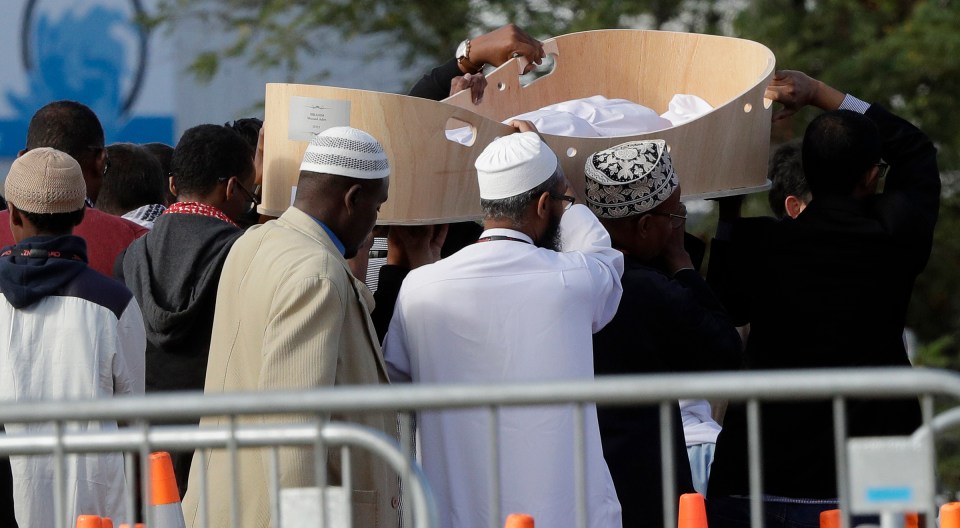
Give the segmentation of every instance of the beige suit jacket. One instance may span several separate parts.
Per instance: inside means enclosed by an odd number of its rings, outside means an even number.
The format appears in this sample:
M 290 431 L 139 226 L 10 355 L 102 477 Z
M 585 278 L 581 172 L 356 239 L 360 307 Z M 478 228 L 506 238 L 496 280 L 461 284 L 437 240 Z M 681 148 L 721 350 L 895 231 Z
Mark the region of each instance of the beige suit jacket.
M 374 299 L 363 283 L 353 278 L 347 264 L 325 231 L 313 218 L 292 206 L 278 219 L 250 229 L 235 243 L 224 265 L 219 286 L 205 390 L 209 394 L 248 390 L 310 389 L 316 387 L 389 383 L 377 337 L 370 316 Z M 384 464 L 360 450 L 351 451 L 354 526 L 390 528 L 398 525 L 398 477 Z M 248 449 L 239 452 L 238 480 L 241 520 L 237 527 L 270 527 L 269 449 Z M 225 451 L 213 451 L 207 458 L 210 527 L 230 527 L 230 459 Z M 279 451 L 279 480 L 281 488 L 315 486 L 313 448 L 284 448 Z M 395 438 L 397 434 L 396 414 L 368 414 L 364 415 L 333 415 L 331 419 L 365 425 Z M 200 485 L 198 466 L 202 463 L 199 452 L 195 457 L 183 506 L 188 525 L 201 526 L 197 513 Z M 332 449 L 328 457 L 329 484 L 341 484 L 339 449 Z M 311 416 L 248 418 L 241 422 L 254 423 L 298 422 L 316 420 Z M 201 425 L 227 423 L 225 418 L 202 419 Z

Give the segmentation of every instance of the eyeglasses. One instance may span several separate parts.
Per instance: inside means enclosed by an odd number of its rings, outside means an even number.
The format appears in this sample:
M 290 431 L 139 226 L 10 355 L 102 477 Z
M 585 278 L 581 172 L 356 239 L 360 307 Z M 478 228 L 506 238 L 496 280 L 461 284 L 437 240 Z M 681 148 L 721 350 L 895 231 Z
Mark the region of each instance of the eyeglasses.
M 675 229 L 681 227 L 687 218 L 686 213 L 686 208 L 682 203 L 678 213 L 669 213 L 654 211 L 650 211 L 648 214 L 660 216 L 664 216 L 669 218 L 671 227 Z
M 885 181 L 891 167 L 887 162 L 881 159 L 874 165 L 878 168 L 877 184 L 876 193 L 883 193 L 885 186 Z
M 577 197 L 553 192 L 549 192 L 550 198 L 561 201 L 569 202 L 564 206 L 564 210 L 568 210 L 570 207 L 576 203 L 576 198 Z
M 250 211 L 254 210 L 261 202 L 261 199 L 253 192 L 241 184 L 239 177 L 236 181 L 237 186 L 245 193 L 250 200 L 251 204 L 249 208 Z M 218 181 L 228 181 L 228 179 L 222 179 L 222 178 Z
M 241 184 L 239 180 L 237 180 L 237 184 L 244 193 L 246 193 L 248 197 L 252 202 L 254 207 L 260 204 L 261 202 L 260 198 L 252 191 L 247 188 Z

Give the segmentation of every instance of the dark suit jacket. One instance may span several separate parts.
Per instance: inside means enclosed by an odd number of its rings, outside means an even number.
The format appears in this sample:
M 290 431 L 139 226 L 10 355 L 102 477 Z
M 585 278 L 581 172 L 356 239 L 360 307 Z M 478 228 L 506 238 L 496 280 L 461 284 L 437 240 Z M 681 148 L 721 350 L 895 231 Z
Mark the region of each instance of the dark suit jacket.
M 816 197 L 796 220 L 743 219 L 734 224 L 730 241 L 714 241 L 710 279 L 738 324 L 751 323 L 746 352 L 747 369 L 764 369 L 890 366 L 909 366 L 902 337 L 906 312 L 914 281 L 929 257 L 939 204 L 939 176 L 933 144 L 919 129 L 874 104 L 865 115 L 876 123 L 883 139 L 882 157 L 891 165 L 884 193 L 864 200 L 832 196 Z M 830 402 L 771 404 L 761 406 L 765 494 L 809 498 L 836 498 L 832 414 Z M 712 469 L 709 496 L 748 494 L 745 412 L 742 406 L 729 407 Z M 848 407 L 848 432 L 855 436 L 910 434 L 920 423 L 919 405 L 914 401 L 852 401 Z
M 594 335 L 594 368 L 597 375 L 732 369 L 740 365 L 741 341 L 726 312 L 700 275 L 695 270 L 682 270 L 672 278 L 658 270 L 627 256 L 622 280 L 623 296 L 616 316 L 604 329 Z M 598 415 L 603 449 L 622 507 L 624 527 L 646 526 L 659 528 L 663 526 L 662 509 L 661 460 L 659 407 L 655 406 L 637 407 L 598 407 Z M 694 492 L 678 405 L 674 407 L 673 430 L 676 476 L 679 493 Z

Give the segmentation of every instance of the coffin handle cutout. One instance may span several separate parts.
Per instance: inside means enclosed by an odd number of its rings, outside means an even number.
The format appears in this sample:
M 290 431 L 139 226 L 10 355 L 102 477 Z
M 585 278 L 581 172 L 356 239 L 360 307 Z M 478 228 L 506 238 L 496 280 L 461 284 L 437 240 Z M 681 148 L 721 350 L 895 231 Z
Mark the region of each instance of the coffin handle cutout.
M 447 119 L 444 129 L 446 140 L 468 147 L 473 145 L 476 139 L 477 133 L 476 127 L 462 120 L 452 117 Z

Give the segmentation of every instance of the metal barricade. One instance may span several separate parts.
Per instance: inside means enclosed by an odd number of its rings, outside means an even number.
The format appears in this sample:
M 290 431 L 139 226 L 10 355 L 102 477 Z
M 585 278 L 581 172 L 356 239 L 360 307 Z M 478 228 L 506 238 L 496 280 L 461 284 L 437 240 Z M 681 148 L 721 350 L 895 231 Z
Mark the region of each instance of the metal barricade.
M 846 399 L 920 397 L 925 432 L 936 432 L 960 421 L 960 411 L 953 411 L 934 421 L 933 398 L 938 395 L 960 400 L 960 374 L 940 370 L 897 368 L 875 368 L 721 373 L 671 374 L 606 377 L 593 381 L 482 385 L 401 385 L 370 387 L 354 386 L 291 392 L 239 393 L 216 395 L 173 394 L 70 402 L 28 402 L 0 405 L 0 423 L 55 423 L 54 434 L 26 437 L 0 436 L 0 454 L 27 454 L 50 453 L 62 458 L 66 452 L 126 451 L 144 453 L 157 449 L 265 447 L 283 445 L 312 445 L 322 447 L 353 444 L 378 452 L 403 479 L 403 526 L 438 527 L 432 497 L 419 472 L 419 467 L 402 454 L 411 452 L 411 427 L 405 427 L 400 443 L 350 425 L 333 423 L 263 428 L 235 425 L 237 417 L 296 413 L 320 416 L 346 412 L 399 412 L 402 424 L 412 424 L 414 412 L 429 410 L 476 408 L 488 409 L 493 432 L 490 436 L 491 482 L 491 528 L 498 528 L 500 484 L 496 468 L 500 450 L 495 431 L 500 407 L 575 404 L 574 444 L 579 450 L 573 463 L 576 476 L 584 476 L 584 409 L 591 404 L 614 405 L 659 404 L 661 416 L 664 527 L 671 528 L 677 525 L 672 461 L 674 454 L 669 438 L 673 408 L 678 400 L 688 398 L 746 402 L 748 415 L 749 469 L 752 526 L 762 527 L 762 459 L 759 447 L 760 415 L 759 401 L 833 400 L 838 487 L 840 508 L 846 512 L 850 503 L 847 468 Z M 116 432 L 73 434 L 63 430 L 68 421 L 116 420 L 136 425 Z M 160 426 L 150 423 L 198 418 L 204 416 L 230 416 L 231 426 L 219 429 Z M 577 528 L 587 528 L 585 481 L 577 478 Z M 927 528 L 935 528 L 934 515 L 927 515 Z M 931 496 L 930 513 L 936 507 Z M 128 473 L 133 470 L 128 457 Z

